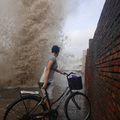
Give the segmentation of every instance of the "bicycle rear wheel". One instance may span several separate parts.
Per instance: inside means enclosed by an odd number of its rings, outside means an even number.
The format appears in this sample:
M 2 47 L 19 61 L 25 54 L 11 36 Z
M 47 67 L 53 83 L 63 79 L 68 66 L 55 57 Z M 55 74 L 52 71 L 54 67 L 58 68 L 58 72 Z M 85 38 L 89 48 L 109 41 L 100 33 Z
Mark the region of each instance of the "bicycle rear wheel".
M 42 100 L 38 97 L 36 96 L 25 96 L 17 100 L 8 106 L 7 110 L 4 116 L 3 120 L 33 120 L 32 115 L 37 114 L 44 111 L 44 107 L 41 103 L 38 107 L 38 103 Z M 41 119 L 41 120 L 45 120 L 43 119 L 45 118 Z
M 76 92 L 71 95 L 69 97 L 66 101 L 64 111 L 65 109 L 66 116 L 68 120 L 87 120 L 89 118 L 91 111 L 91 106 L 90 102 L 88 98 L 85 94 L 78 92 Z

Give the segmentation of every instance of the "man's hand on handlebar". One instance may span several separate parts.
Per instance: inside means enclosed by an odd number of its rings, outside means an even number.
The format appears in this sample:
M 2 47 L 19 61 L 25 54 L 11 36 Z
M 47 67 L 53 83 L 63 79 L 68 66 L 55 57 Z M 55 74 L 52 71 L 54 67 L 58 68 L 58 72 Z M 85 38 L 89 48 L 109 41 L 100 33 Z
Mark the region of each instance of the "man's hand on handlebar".
M 65 72 L 61 72 L 62 76 L 63 75 L 67 74 Z

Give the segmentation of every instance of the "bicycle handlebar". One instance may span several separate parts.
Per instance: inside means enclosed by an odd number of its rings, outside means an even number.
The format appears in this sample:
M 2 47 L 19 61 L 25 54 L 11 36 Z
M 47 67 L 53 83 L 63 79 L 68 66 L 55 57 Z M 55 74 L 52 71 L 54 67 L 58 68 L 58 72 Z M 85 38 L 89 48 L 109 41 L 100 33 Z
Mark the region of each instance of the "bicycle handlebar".
M 68 77 L 72 74 L 77 74 L 75 73 L 71 72 L 69 74 L 67 73 L 64 74 Z

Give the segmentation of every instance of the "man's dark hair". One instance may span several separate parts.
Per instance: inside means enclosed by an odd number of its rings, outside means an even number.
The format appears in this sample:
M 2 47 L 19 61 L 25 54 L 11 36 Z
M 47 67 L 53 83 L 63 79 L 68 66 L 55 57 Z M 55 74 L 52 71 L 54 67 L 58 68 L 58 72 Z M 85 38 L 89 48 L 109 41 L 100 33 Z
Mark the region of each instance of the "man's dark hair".
M 60 49 L 61 48 L 56 45 L 54 45 L 51 50 L 52 52 L 58 54 L 60 50 Z

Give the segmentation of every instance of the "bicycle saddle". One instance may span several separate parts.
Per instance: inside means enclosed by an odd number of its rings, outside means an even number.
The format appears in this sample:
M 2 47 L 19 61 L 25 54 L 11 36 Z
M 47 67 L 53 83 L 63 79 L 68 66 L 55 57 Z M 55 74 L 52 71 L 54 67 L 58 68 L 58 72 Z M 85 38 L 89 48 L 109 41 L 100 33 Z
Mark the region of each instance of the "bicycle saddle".
M 39 82 L 38 84 L 41 89 L 44 83 L 43 82 Z M 50 83 L 49 81 L 47 84 L 47 88 L 50 84 Z

